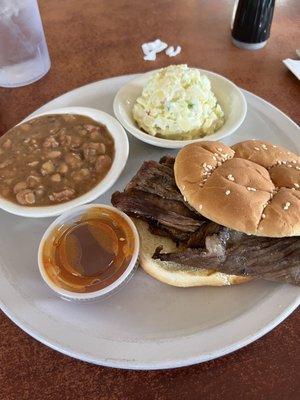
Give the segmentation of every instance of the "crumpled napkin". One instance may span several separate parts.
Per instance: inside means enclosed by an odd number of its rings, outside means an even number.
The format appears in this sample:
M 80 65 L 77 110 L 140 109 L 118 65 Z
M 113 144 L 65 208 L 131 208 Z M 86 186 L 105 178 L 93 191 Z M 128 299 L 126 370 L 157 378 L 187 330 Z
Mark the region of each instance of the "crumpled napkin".
M 289 59 L 284 59 L 283 62 L 292 73 L 300 80 L 300 60 L 295 60 L 291 59 L 287 58 Z

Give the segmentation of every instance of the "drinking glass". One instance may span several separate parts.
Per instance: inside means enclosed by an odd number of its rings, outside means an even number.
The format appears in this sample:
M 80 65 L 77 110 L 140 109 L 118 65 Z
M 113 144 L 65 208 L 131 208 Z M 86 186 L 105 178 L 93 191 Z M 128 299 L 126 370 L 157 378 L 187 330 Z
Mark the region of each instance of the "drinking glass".
M 27 85 L 43 77 L 49 70 L 51 65 L 38 6 L 37 0 L 0 0 L 0 86 L 5 87 L 15 87 Z

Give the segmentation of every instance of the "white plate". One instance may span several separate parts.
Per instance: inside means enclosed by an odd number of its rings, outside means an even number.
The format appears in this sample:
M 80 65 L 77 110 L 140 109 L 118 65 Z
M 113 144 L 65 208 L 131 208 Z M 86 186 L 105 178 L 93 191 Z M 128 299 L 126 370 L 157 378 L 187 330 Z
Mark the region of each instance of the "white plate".
M 86 304 L 76 304 L 59 299 L 43 282 L 38 271 L 37 258 L 38 245 L 44 231 L 52 219 L 27 219 L 0 212 L 0 303 L 3 310 L 18 326 L 43 343 L 61 352 L 92 363 L 122 368 L 141 369 L 153 369 L 177 367 L 198 363 L 218 357 L 245 346 L 268 332 L 288 316 L 299 304 L 300 290 L 295 286 L 265 282 L 261 280 L 238 286 L 217 288 L 212 287 L 183 289 L 167 286 L 153 279 L 140 270 L 123 290 L 114 296 L 102 302 Z M 294 151 L 300 151 L 299 130 L 290 119 L 273 106 L 252 94 L 244 91 L 248 104 L 248 111 L 244 124 L 225 142 L 232 143 L 254 137 L 282 144 Z M 98 108 L 111 114 L 113 98 L 121 86 L 135 77 L 131 75 L 96 82 L 70 92 L 48 103 L 39 112 L 66 106 L 84 106 Z M 103 203 L 110 203 L 111 191 L 122 190 L 144 159 L 157 159 L 166 152 L 130 137 L 130 154 L 126 168 L 114 188 L 97 200 Z
M 159 147 L 174 149 L 181 148 L 188 144 L 196 141 L 211 140 L 220 140 L 232 134 L 244 121 L 247 109 L 247 104 L 244 96 L 242 92 L 233 82 L 218 74 L 205 70 L 199 69 L 201 73 L 206 75 L 210 80 L 213 91 L 224 112 L 225 118 L 225 124 L 213 134 L 200 139 L 186 140 L 170 140 L 152 136 L 142 131 L 137 125 L 132 116 L 132 108 L 137 98 L 141 93 L 143 88 L 151 77 L 157 70 L 140 75 L 131 81 L 122 86 L 116 95 L 113 105 L 115 115 L 123 126 L 134 136 L 146 143 Z

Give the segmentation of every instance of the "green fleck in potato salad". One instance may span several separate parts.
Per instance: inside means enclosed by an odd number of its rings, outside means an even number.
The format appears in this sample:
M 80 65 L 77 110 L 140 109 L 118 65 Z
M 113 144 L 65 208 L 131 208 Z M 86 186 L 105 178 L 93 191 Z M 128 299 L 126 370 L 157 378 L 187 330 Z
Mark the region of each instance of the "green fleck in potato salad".
M 172 65 L 156 72 L 150 79 L 144 88 L 140 97 L 138 97 L 133 107 L 133 116 L 139 127 L 149 134 L 155 136 L 167 139 L 175 139 L 184 140 L 197 138 L 212 134 L 224 124 L 224 114 L 211 88 L 210 80 L 197 69 L 188 67 L 187 65 Z

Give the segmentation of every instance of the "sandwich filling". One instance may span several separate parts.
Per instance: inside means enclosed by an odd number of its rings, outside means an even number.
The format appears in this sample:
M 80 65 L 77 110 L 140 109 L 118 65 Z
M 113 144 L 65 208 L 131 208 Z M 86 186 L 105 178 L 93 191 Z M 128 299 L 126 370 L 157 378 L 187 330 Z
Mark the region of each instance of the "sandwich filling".
M 174 174 L 174 157 L 165 156 L 159 162 L 153 161 L 144 162 L 140 169 L 126 187 L 124 192 L 115 192 L 112 197 L 112 204 L 130 216 L 141 219 L 147 222 L 151 233 L 156 235 L 169 237 L 178 244 L 178 251 L 171 253 L 165 253 L 163 247 L 158 247 L 154 253 L 153 258 L 177 263 L 189 267 L 205 269 L 211 269 L 229 274 L 262 278 L 267 280 L 285 282 L 300 285 L 300 237 L 271 238 L 248 235 L 225 227 L 209 220 L 199 214 L 185 201 L 176 184 Z

